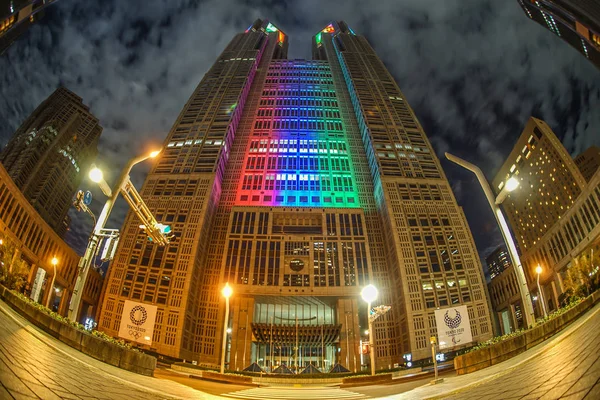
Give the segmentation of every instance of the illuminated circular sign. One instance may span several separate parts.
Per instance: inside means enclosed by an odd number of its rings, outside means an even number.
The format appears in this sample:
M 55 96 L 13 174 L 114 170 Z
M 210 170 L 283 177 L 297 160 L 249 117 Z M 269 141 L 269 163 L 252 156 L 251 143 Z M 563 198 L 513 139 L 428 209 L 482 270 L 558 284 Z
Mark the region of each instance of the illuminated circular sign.
M 303 261 L 299 259 L 294 259 L 290 261 L 290 269 L 296 272 L 301 271 L 304 267 L 305 265 Z

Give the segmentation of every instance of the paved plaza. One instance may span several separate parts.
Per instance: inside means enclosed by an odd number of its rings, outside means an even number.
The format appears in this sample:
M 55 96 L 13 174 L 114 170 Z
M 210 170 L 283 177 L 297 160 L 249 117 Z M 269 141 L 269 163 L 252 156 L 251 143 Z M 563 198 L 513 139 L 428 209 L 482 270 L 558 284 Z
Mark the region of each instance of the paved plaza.
M 43 333 L 14 312 L 8 305 L 0 301 L 0 399 L 221 399 L 225 398 L 248 399 L 347 399 L 356 400 L 370 398 L 403 399 L 443 398 L 456 399 L 600 399 L 600 304 L 591 310 L 567 329 L 546 342 L 506 362 L 468 375 L 458 376 L 446 374 L 444 383 L 431 385 L 424 381 L 416 389 L 414 381 L 409 387 L 405 384 L 371 386 L 347 389 L 306 387 L 294 388 L 274 387 L 254 388 L 231 385 L 223 385 L 196 380 L 194 384 L 182 384 L 185 380 L 146 377 L 125 371 L 90 358 Z M 219 395 L 213 395 L 202 392 L 203 388 Z

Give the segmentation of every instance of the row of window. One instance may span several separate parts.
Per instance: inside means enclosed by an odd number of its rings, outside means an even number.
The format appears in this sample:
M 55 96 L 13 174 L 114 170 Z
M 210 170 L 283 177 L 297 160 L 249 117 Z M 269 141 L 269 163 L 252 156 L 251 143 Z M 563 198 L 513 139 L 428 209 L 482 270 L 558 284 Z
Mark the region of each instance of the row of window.
M 284 274 L 283 283 L 280 279 L 284 268 L 280 241 L 247 240 L 230 239 L 227 246 L 225 260 L 225 276 L 228 281 L 244 285 L 277 286 L 312 286 L 318 287 L 361 286 L 368 282 L 368 270 L 366 246 L 364 242 L 340 242 L 334 241 L 322 242 L 316 241 L 312 243 L 312 260 L 308 261 L 309 269 L 308 274 Z M 304 270 L 304 263 L 298 263 L 297 269 Z
M 351 171 L 349 160 L 347 157 L 336 157 L 296 156 L 297 155 L 289 156 L 280 155 L 275 157 L 250 156 L 246 161 L 246 171 L 256 170 L 299 171 L 342 171 L 347 172 Z
M 259 108 L 257 112 L 257 117 L 268 117 L 272 116 L 281 117 L 290 117 L 313 118 L 325 118 L 332 119 L 330 118 L 340 119 L 340 114 L 339 110 L 333 109 L 321 109 L 304 107 L 306 108 L 281 108 L 277 109 L 271 108 Z

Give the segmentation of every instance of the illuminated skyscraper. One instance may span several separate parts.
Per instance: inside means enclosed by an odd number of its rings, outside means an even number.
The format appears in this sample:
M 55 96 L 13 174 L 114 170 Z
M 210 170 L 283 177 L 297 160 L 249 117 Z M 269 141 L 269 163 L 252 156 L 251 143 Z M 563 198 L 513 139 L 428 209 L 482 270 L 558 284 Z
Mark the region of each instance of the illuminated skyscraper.
M 313 60 L 287 60 L 288 35 L 272 24 L 259 19 L 244 32 L 235 36 L 197 87 L 167 137 L 163 151 L 143 186 L 142 195 L 161 223 L 171 225 L 178 236 L 175 243 L 161 249 L 145 239 L 132 212 L 128 215 L 115 261 L 110 272 L 99 328 L 116 336 L 125 299 L 158 305 L 152 348 L 159 353 L 212 365 L 219 364 L 224 302 L 219 293 L 226 281 L 232 286 L 228 359 L 230 369 L 241 369 L 256 361 L 268 367 L 283 363 L 294 366 L 312 364 L 327 368 L 339 362 L 351 370 L 360 370 L 360 344 L 367 328 L 367 305 L 359 298 L 362 287 L 373 282 L 381 291 L 377 304 L 391 305 L 393 310 L 375 322 L 377 369 L 392 367 L 410 352 L 415 360 L 430 356 L 429 337 L 436 334 L 434 308 L 462 304 L 468 305 L 474 340 L 481 341 L 491 337 L 489 312 L 484 294 L 482 269 L 469 229 L 430 144 L 400 90 L 365 38 L 357 35 L 343 22 L 330 24 L 312 38 Z
M 587 183 L 572 158 L 551 129 L 544 121 L 531 117 L 513 149 L 493 180 L 493 188 L 498 194 L 507 179 L 513 176 L 519 180 L 520 185 L 502 204 L 508 218 L 509 223 L 515 235 L 522 253 L 529 251 L 545 234 L 548 230 L 573 204 Z
M 531 117 L 510 154 L 493 180 L 493 188 L 498 195 L 507 179 L 514 176 L 520 183 L 517 189 L 510 193 L 502 205 L 511 228 L 514 232 L 520 248 L 520 258 L 531 293 L 538 291 L 536 267 L 540 265 L 543 269 L 540 279 L 540 287 L 544 292 L 543 296 L 548 312 L 559 306 L 559 296 L 565 289 L 562 282 L 569 266 L 573 259 L 597 245 L 600 237 L 600 176 L 597 170 L 598 147 L 591 147 L 574 161 L 558 138 L 544 121 Z M 502 318 L 511 320 L 520 319 L 520 310 L 517 316 L 513 307 L 521 304 L 517 289 L 514 285 L 514 273 L 512 269 L 504 273 L 490 283 L 490 291 L 496 311 L 503 313 Z M 543 314 L 539 303 L 535 303 L 538 317 Z M 513 315 L 510 319 L 505 313 Z
M 43 17 L 45 8 L 56 0 L 0 0 L 0 54 L 2 54 L 8 47 L 36 21 Z
M 526 15 L 530 18 L 546 28 L 568 43 L 592 62 L 600 69 L 600 0 L 518 0 Z
M 64 236 L 68 223 L 67 214 L 83 175 L 97 154 L 97 145 L 102 129 L 97 118 L 90 113 L 89 109 L 76 94 L 65 88 L 59 88 L 44 101 L 37 108 L 17 130 L 0 155 L 0 159 L 11 178 L 40 215 L 60 236 Z

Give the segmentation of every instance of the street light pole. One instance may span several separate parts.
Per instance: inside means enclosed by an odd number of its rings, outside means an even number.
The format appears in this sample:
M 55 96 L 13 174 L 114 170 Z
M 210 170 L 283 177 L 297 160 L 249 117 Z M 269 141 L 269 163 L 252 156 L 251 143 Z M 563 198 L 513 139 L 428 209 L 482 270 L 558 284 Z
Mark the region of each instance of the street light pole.
M 119 194 L 129 181 L 129 174 L 133 166 L 149 158 L 154 158 L 160 153 L 156 151 L 149 154 L 138 156 L 131 159 L 122 171 L 117 182 L 111 190 L 99 170 L 93 170 L 96 174 L 92 177 L 94 181 L 99 182 L 103 192 L 108 198 L 96 222 L 92 235 L 89 240 L 84 256 L 80 260 L 78 268 L 78 275 L 69 306 L 68 315 L 68 319 L 72 321 L 77 321 L 82 296 L 89 272 L 97 251 L 101 232 L 105 225 L 111 212 L 115 202 Z
M 222 348 L 220 369 L 220 373 L 224 375 L 224 368 L 226 347 L 227 335 L 227 330 L 229 315 L 229 298 L 233 292 L 231 288 L 227 282 L 225 286 L 222 290 L 222 294 L 225 298 L 226 303 L 225 316 L 223 326 L 223 335 Z
M 371 375 L 375 377 L 375 340 L 372 322 L 373 320 L 370 315 L 371 307 L 372 302 L 377 298 L 378 292 L 375 286 L 369 283 L 361 292 L 361 296 L 368 306 L 367 312 L 368 324 L 368 332 L 369 348 L 371 368 Z
M 523 305 L 525 318 L 527 326 L 532 326 L 535 322 L 535 317 L 530 293 L 529 292 L 525 275 L 516 247 L 515 243 L 504 216 L 498 205 L 502 198 L 495 199 L 491 188 L 481 169 L 473 164 L 451 154 L 445 153 L 447 159 L 472 172 L 475 174 L 482 188 L 499 226 L 503 237 L 508 249 L 514 266 L 520 294 Z
M 54 256 L 51 261 L 51 263 L 53 266 L 53 275 L 46 302 L 46 308 L 50 308 L 50 301 L 54 288 L 57 271 L 56 267 L 58 263 L 58 259 Z
M 539 265 L 536 268 L 537 278 L 537 282 L 538 292 L 540 296 L 540 302 L 541 302 L 544 315 L 544 317 L 547 317 L 547 312 L 545 304 L 544 296 L 540 286 L 540 274 L 542 273 L 542 269 L 541 265 L 537 264 Z
M 374 376 L 375 374 L 375 352 L 374 333 L 371 319 L 369 314 L 371 309 L 371 302 L 368 302 L 368 321 L 369 337 L 368 335 L 369 341 L 369 348 L 371 367 L 371 375 Z

